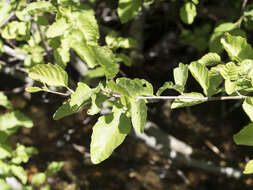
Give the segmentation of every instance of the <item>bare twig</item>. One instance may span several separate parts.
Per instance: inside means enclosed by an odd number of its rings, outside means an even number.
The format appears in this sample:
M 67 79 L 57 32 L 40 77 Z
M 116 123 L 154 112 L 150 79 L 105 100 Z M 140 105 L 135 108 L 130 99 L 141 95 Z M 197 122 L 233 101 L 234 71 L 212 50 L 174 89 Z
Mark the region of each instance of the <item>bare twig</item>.
M 241 7 L 241 10 L 242 12 L 245 8 L 247 4 L 248 0 L 244 0 Z
M 25 59 L 25 55 L 23 54 L 18 54 L 15 50 L 10 47 L 6 45 L 4 45 L 4 53 L 5 53 L 11 56 L 16 58 L 16 59 L 24 61 L 23 60 Z
M 247 98 L 249 96 L 242 96 L 244 95 L 236 96 L 229 96 L 213 97 L 201 97 L 189 96 L 185 96 L 179 95 L 181 96 L 143 96 L 137 97 L 138 100 L 142 99 L 151 100 L 170 100 L 181 99 L 185 99 L 199 101 L 211 101 L 228 100 L 238 100 Z

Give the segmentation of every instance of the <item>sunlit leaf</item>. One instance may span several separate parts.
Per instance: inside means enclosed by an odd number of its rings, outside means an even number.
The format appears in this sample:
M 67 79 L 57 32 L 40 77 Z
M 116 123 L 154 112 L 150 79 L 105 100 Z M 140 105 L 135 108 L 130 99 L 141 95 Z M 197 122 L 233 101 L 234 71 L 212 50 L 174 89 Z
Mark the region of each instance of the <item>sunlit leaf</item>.
M 40 2 L 35 2 L 29 3 L 25 10 L 26 11 L 30 14 L 33 15 L 44 12 L 53 12 L 57 10 L 53 5 L 53 4 L 47 1 L 38 1 Z
M 180 9 L 180 17 L 183 22 L 187 24 L 192 24 L 197 14 L 197 10 L 195 4 L 191 2 L 186 2 Z
M 66 72 L 59 66 L 57 65 L 53 65 L 49 63 L 50 64 L 40 64 L 33 67 L 29 70 L 29 77 L 33 79 L 42 83 L 45 83 L 50 86 L 59 86 L 67 87 L 68 85 L 68 76 Z
M 22 166 L 12 165 L 11 166 L 11 172 L 18 178 L 19 178 L 22 183 L 22 184 L 26 184 L 28 179 L 28 178 L 25 171 Z
M 243 173 L 246 174 L 252 174 L 253 172 L 253 160 L 250 160 L 246 165 L 244 170 Z
M 194 78 L 195 78 L 202 88 L 205 94 L 207 95 L 207 91 L 209 87 L 209 82 L 208 69 L 203 65 L 197 62 L 192 62 L 189 66 L 190 71 Z
M 31 183 L 33 183 L 31 184 L 36 186 L 44 184 L 46 181 L 46 179 L 47 177 L 45 173 L 37 173 L 33 176 L 32 181 Z
M 70 26 L 67 22 L 65 18 L 62 18 L 58 20 L 52 24 L 51 24 L 47 30 L 46 34 L 47 38 L 53 38 L 61 35 L 64 34 L 64 33 Z
M 127 22 L 138 14 L 141 9 L 142 1 L 140 0 L 119 0 L 118 8 L 117 10 L 121 23 L 125 23 Z
M 11 12 L 11 8 L 12 10 L 10 3 L 9 3 L 6 1 L 1 1 L 0 4 L 0 23 L 3 23 L 8 17 Z
M 213 66 L 219 64 L 221 61 L 221 57 L 216 53 L 209 53 L 205 55 L 200 59 L 198 61 L 199 63 L 206 66 Z
M 3 190 L 11 190 L 11 187 L 6 183 L 4 179 L 0 179 L 0 189 Z M 1 17 L 0 16 L 0 18 L 1 18 Z
M 43 91 L 43 89 L 38 87 L 27 87 L 25 90 L 28 92 L 33 93 Z
M 23 163 L 27 163 L 31 156 L 38 153 L 37 149 L 33 147 L 26 147 L 23 145 L 18 143 L 17 146 L 16 150 L 12 152 L 12 160 L 11 158 L 12 163 L 19 164 Z
M 7 109 L 13 109 L 13 107 L 11 103 L 8 99 L 7 96 L 0 92 L 0 106 L 2 106 L 6 108 Z
M 240 36 L 233 36 L 229 34 L 226 34 L 221 40 L 221 42 L 224 48 L 227 52 L 228 54 L 231 58 L 232 59 L 237 61 L 240 62 L 246 59 L 253 59 L 253 50 L 250 44 L 247 43 L 246 39 Z
M 86 112 L 90 115 L 94 115 L 98 113 L 99 113 L 99 112 L 102 108 L 102 104 L 106 99 L 107 101 L 107 96 L 100 92 L 99 93 L 93 94 L 91 97 L 91 106 L 89 110 Z
M 179 63 L 179 66 L 173 70 L 175 84 L 180 86 L 184 87 L 187 81 L 188 77 L 188 66 L 181 63 Z
M 113 113 L 106 115 L 100 117 L 97 122 L 93 128 L 93 133 L 92 133 L 90 149 L 91 155 L 91 161 L 95 164 L 97 164 L 103 161 L 109 157 L 112 153 L 124 140 L 126 136 L 130 131 L 131 127 L 131 122 L 130 120 L 122 110 L 118 109 L 113 112 Z

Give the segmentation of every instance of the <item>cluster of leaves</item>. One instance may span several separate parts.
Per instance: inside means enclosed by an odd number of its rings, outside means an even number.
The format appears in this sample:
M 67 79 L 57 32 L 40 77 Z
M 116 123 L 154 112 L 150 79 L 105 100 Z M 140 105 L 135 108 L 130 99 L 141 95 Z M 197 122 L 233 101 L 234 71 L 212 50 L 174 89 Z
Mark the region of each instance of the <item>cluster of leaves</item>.
M 1 189 L 5 190 L 9 190 L 11 189 L 10 185 L 6 181 L 7 179 L 14 176 L 18 178 L 20 182 L 24 185 L 23 188 L 25 190 L 31 190 L 37 186 L 41 186 L 43 190 L 49 190 L 50 186 L 46 182 L 47 177 L 52 176 L 55 172 L 59 171 L 63 164 L 62 162 L 52 162 L 48 167 L 46 171 L 42 173 L 38 173 L 33 176 L 32 181 L 30 185 L 28 183 L 28 178 L 26 173 L 22 165 L 23 163 L 27 163 L 31 156 L 38 153 L 37 149 L 33 147 L 27 147 L 21 144 L 17 143 L 15 148 L 12 148 L 8 140 L 9 137 L 15 133 L 20 127 L 24 127 L 29 128 L 33 127 L 33 123 L 32 120 L 19 111 L 14 109 L 11 103 L 6 96 L 2 93 L 0 93 L 0 105 L 9 111 L 0 115 L 0 176 L 0 185 Z
M 24 1 L 8 3 L 3 1 L 0 4 L 0 23 L 2 23 L 14 9 L 17 20 L 8 23 L 0 29 L 1 37 L 6 40 L 14 39 L 19 42 L 18 52 L 25 55 L 24 65 L 28 70 L 29 77 L 36 81 L 40 82 L 43 86 L 30 87 L 25 90 L 32 93 L 42 91 L 60 93 L 50 89 L 65 89 L 72 95 L 56 111 L 53 118 L 57 120 L 77 112 L 85 106 L 90 105 L 87 114 L 92 115 L 98 114 L 104 106 L 110 107 L 111 113 L 100 116 L 93 128 L 90 150 L 92 163 L 97 164 L 108 158 L 112 153 L 123 141 L 130 132 L 132 127 L 136 133 L 143 133 L 147 115 L 147 98 L 158 98 L 165 90 L 170 89 L 176 90 L 180 94 L 172 104 L 172 109 L 196 105 L 212 99 L 218 99 L 217 94 L 224 94 L 235 96 L 239 99 L 244 99 L 243 109 L 253 122 L 253 99 L 248 95 L 253 89 L 253 49 L 246 41 L 243 31 L 239 28 L 242 20 L 251 18 L 251 11 L 246 12 L 244 17 L 235 23 L 222 23 L 216 27 L 212 36 L 210 46 L 211 53 L 206 54 L 202 58 L 187 65 L 180 63 L 178 67 L 174 69 L 174 82 L 166 82 L 158 91 L 155 97 L 152 85 L 143 79 L 116 78 L 119 71 L 119 62 L 131 66 L 131 59 L 126 54 L 118 53 L 118 48 L 134 48 L 138 46 L 134 39 L 119 37 L 115 31 L 110 31 L 105 38 L 106 45 L 102 46 L 99 43 L 100 36 L 97 22 L 94 11 L 91 7 L 78 1 L 62 0 L 55 0 L 50 2 L 44 1 L 33 2 L 28 4 Z M 70 61 L 71 48 L 78 55 L 87 66 L 91 76 L 105 76 L 106 81 L 100 82 L 94 89 L 82 81 L 77 83 L 77 88 L 73 91 L 69 85 L 68 73 L 64 69 Z M 117 11 L 121 22 L 126 23 L 140 12 L 143 5 L 141 0 L 119 0 Z M 180 18 L 187 24 L 191 24 L 196 16 L 196 10 L 197 0 L 187 1 L 180 10 Z M 236 144 L 252 145 L 251 130 L 253 124 L 250 124 L 234 137 Z M 203 89 L 203 93 L 197 92 L 186 92 L 186 87 L 189 71 Z M 36 175 L 34 185 L 44 183 L 48 172 Z M 219 54 L 225 50 L 230 58 L 228 62 L 223 62 Z M 44 56 L 49 51 L 53 51 L 53 57 L 46 65 Z M 248 165 L 244 173 L 250 173 L 252 166 Z M 211 30 L 206 25 L 208 33 Z M 3 128 L 5 132 L 9 130 Z

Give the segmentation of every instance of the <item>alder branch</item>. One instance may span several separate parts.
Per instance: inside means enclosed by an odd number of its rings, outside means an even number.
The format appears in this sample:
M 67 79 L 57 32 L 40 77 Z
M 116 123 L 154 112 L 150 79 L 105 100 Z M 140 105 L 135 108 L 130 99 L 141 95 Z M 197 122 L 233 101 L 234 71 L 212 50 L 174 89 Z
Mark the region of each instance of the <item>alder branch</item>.
M 143 99 L 150 100 L 169 100 L 182 99 L 186 99 L 200 101 L 211 101 L 228 100 L 236 100 L 245 99 L 249 96 L 237 95 L 239 96 L 229 96 L 213 97 L 203 97 L 189 96 L 185 96 L 179 95 L 181 96 L 141 96 L 137 97 L 137 100 Z M 118 97 L 117 95 L 116 97 Z

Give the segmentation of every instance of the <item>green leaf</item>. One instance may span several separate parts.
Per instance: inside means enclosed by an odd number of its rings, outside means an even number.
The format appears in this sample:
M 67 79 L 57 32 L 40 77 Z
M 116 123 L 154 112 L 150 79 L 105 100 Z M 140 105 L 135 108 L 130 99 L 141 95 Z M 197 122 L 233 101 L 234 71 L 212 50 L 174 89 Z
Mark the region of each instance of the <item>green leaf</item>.
M 121 23 L 123 23 L 123 24 L 127 22 L 131 19 L 135 17 L 141 10 L 142 1 L 140 0 L 119 0 L 118 8 L 117 10 Z
M 6 143 L 0 143 L 0 160 L 11 157 L 11 154 L 12 150 L 10 145 Z
M 132 66 L 133 62 L 132 64 L 132 59 L 128 56 L 122 53 L 118 54 L 117 53 L 116 58 L 117 62 L 122 62 L 127 66 L 129 67 Z
M 27 7 L 26 6 L 25 11 L 32 15 L 33 15 L 45 12 L 54 12 L 58 10 L 53 6 L 53 4 L 52 3 L 45 1 L 41 1 L 39 2 L 35 2 L 29 3 Z
M 162 87 L 159 88 L 156 94 L 158 96 L 160 96 L 165 90 L 170 89 L 178 91 L 180 93 L 184 91 L 184 87 L 180 85 L 174 85 L 173 82 L 169 81 L 170 82 L 165 82 Z
M 97 67 L 94 69 L 88 70 L 84 75 L 85 77 L 92 78 L 102 77 L 105 76 L 104 68 L 102 67 Z
M 71 46 L 81 58 L 87 64 L 89 68 L 93 68 L 98 64 L 96 61 L 96 57 L 94 49 L 97 47 L 93 46 L 87 44 L 81 31 L 76 29 L 74 30 L 72 30 L 69 37 L 71 42 Z
M 187 24 L 192 24 L 194 20 L 197 15 L 197 12 L 195 4 L 190 2 L 186 2 L 183 7 L 180 8 L 180 17 L 183 22 Z
M 236 82 L 233 82 L 227 79 L 225 81 L 225 90 L 228 95 L 230 95 L 235 92 L 236 88 Z
M 105 74 L 107 79 L 111 79 L 115 77 L 119 71 L 119 69 L 118 69 L 115 57 L 113 53 L 109 48 L 105 46 L 103 47 L 98 46 L 94 48 L 96 59 L 100 65 L 104 68 Z
M 247 97 L 244 101 L 242 106 L 244 111 L 245 111 L 245 112 L 249 117 L 252 122 L 253 120 L 253 98 L 249 97 Z
M 107 96 L 105 95 L 101 92 L 94 94 L 91 96 L 92 103 L 91 101 L 91 105 L 90 109 L 86 112 L 90 115 L 95 115 L 95 114 L 99 113 L 99 112 L 102 108 L 102 104 L 106 99 L 107 101 Z
M 33 67 L 29 70 L 29 77 L 33 79 L 42 83 L 45 83 L 50 86 L 54 86 L 61 87 L 59 86 L 66 87 L 68 86 L 68 76 L 66 72 L 59 66 L 57 65 L 53 65 L 49 63 L 50 64 L 40 64 Z
M 192 62 L 189 66 L 190 71 L 194 78 L 195 78 L 202 88 L 205 94 L 207 95 L 207 91 L 209 87 L 209 82 L 208 69 L 203 65 L 197 62 Z
M 123 111 L 123 110 L 119 108 L 115 109 L 114 108 L 114 112 L 110 114 L 106 115 L 100 117 L 97 122 L 93 128 L 93 133 L 92 133 L 90 149 L 91 155 L 91 159 L 92 163 L 97 164 L 103 161 L 108 158 L 117 147 L 122 143 L 129 132 L 130 132 L 131 128 L 131 122 L 130 120 Z
M 219 24 L 216 28 L 215 26 L 214 33 L 221 32 L 222 32 L 222 33 L 231 31 L 240 27 L 237 23 L 227 22 Z
M 205 66 L 213 66 L 218 64 L 221 63 L 221 57 L 216 53 L 209 53 L 205 55 L 200 59 L 198 61 L 199 63 Z
M 13 107 L 11 103 L 8 99 L 7 96 L 0 92 L 0 106 L 2 106 L 6 108 L 7 109 L 13 109 Z
M 222 83 L 224 80 L 219 71 L 216 67 L 212 67 L 211 70 L 210 69 L 208 73 L 209 79 L 209 84 L 208 93 L 207 91 L 208 96 L 213 96 L 213 95 L 218 93 L 222 91 L 220 90 L 223 88 L 219 88 Z
M 45 172 L 47 176 L 51 176 L 61 170 L 64 165 L 64 162 L 58 162 L 54 161 L 50 163 L 47 168 L 46 172 Z
M 37 92 L 43 91 L 43 89 L 38 87 L 29 87 L 25 88 L 26 92 L 34 93 Z
M 139 96 L 152 96 L 153 94 L 153 88 L 151 84 L 143 79 L 131 79 L 123 77 L 122 78 L 118 78 L 115 83 L 111 81 L 108 84 L 109 88 L 111 88 L 111 90 L 125 96 L 135 98 Z
M 0 189 L 3 190 L 11 190 L 11 187 L 6 183 L 4 179 L 0 179 Z M 1 9 L 0 11 L 1 13 Z M 1 17 L 0 16 L 0 18 L 1 18 Z
M 249 124 L 242 129 L 241 131 L 236 134 L 235 134 L 233 138 L 235 143 L 238 145 L 242 145 L 253 146 L 253 123 L 251 123 Z
M 250 160 L 246 165 L 244 170 L 243 173 L 246 174 L 252 174 L 253 172 L 253 160 Z
M 30 36 L 30 24 L 29 22 L 25 22 L 11 21 L 13 22 L 8 22 L 7 25 L 6 24 L 1 32 L 2 37 L 6 39 L 26 40 L 28 40 Z
M 246 39 L 240 36 L 233 36 L 229 34 L 226 34 L 224 38 L 221 39 L 221 42 L 224 48 L 227 52 L 231 59 L 235 60 L 239 62 L 240 62 L 246 59 L 253 59 L 253 50 L 250 44 L 247 43 Z
M 19 178 L 22 183 L 22 184 L 26 184 L 27 182 L 28 177 L 27 176 L 25 170 L 24 171 L 23 167 L 15 165 L 11 165 L 11 171 L 15 176 Z
M 46 185 L 42 187 L 41 186 L 40 190 L 50 190 L 50 188 L 51 190 L 50 185 Z
M 74 19 L 74 23 L 71 24 L 73 24 L 75 28 L 77 28 L 81 30 L 88 45 L 97 45 L 97 42 L 99 38 L 99 33 L 97 21 L 95 17 L 95 15 L 94 10 L 90 7 L 84 4 L 82 4 L 76 12 L 72 15 Z
M 131 118 L 132 124 L 134 128 L 136 133 L 143 133 L 144 131 L 144 127 L 146 122 L 147 114 L 147 107 L 145 101 L 146 100 L 142 100 L 130 99 L 131 107 Z
M 38 173 L 34 175 L 32 179 L 32 185 L 38 186 L 43 184 L 47 181 L 46 180 L 47 177 L 45 173 Z
M 12 163 L 19 164 L 23 163 L 27 163 L 32 155 L 37 154 L 38 154 L 38 152 L 36 148 L 32 147 L 26 147 L 23 145 L 18 143 L 17 146 L 16 150 L 12 152 L 12 160 L 11 158 Z
M 130 38 L 117 37 L 117 33 L 113 31 L 111 32 L 107 35 L 105 39 L 107 44 L 110 48 L 117 48 L 115 49 L 120 48 L 137 48 L 138 46 L 137 41 L 135 39 L 128 37 Z
M 90 98 L 92 94 L 92 91 L 89 86 L 88 86 L 84 83 L 80 82 L 79 81 L 78 86 L 74 93 L 72 94 L 70 99 L 66 102 L 59 108 L 57 110 L 54 114 L 53 117 L 54 120 L 58 120 L 62 118 L 77 112 L 81 109 L 80 108 L 90 102 Z
M 22 113 L 18 111 L 13 112 L 7 113 L 0 115 L 0 130 L 9 135 L 13 133 L 18 127 L 22 126 L 28 128 L 29 128 L 33 127 L 33 123 L 31 119 L 27 117 Z
M 196 92 L 191 92 L 193 93 L 183 93 L 185 94 L 180 97 L 186 96 L 187 97 L 192 97 L 190 98 L 181 98 L 174 100 L 171 106 L 171 109 L 186 107 L 187 107 L 199 104 L 205 102 L 205 100 L 198 100 L 198 98 L 202 98 L 205 97 L 201 94 Z
M 218 66 L 218 70 L 219 70 L 221 75 L 222 75 L 224 79 L 232 81 L 234 81 L 238 79 L 239 68 L 234 62 L 230 62 L 225 65 L 220 65 Z
M 3 23 L 8 17 L 11 12 L 11 8 L 12 10 L 10 3 L 3 1 L 1 1 L 0 4 L 0 23 Z
M 47 30 L 46 34 L 47 38 L 52 38 L 63 35 L 64 33 L 70 26 L 67 22 L 65 18 L 61 18 L 52 24 L 52 26 L 51 24 Z
M 188 66 L 181 63 L 179 63 L 179 66 L 173 70 L 175 84 L 180 86 L 184 87 L 187 81 L 188 77 Z

